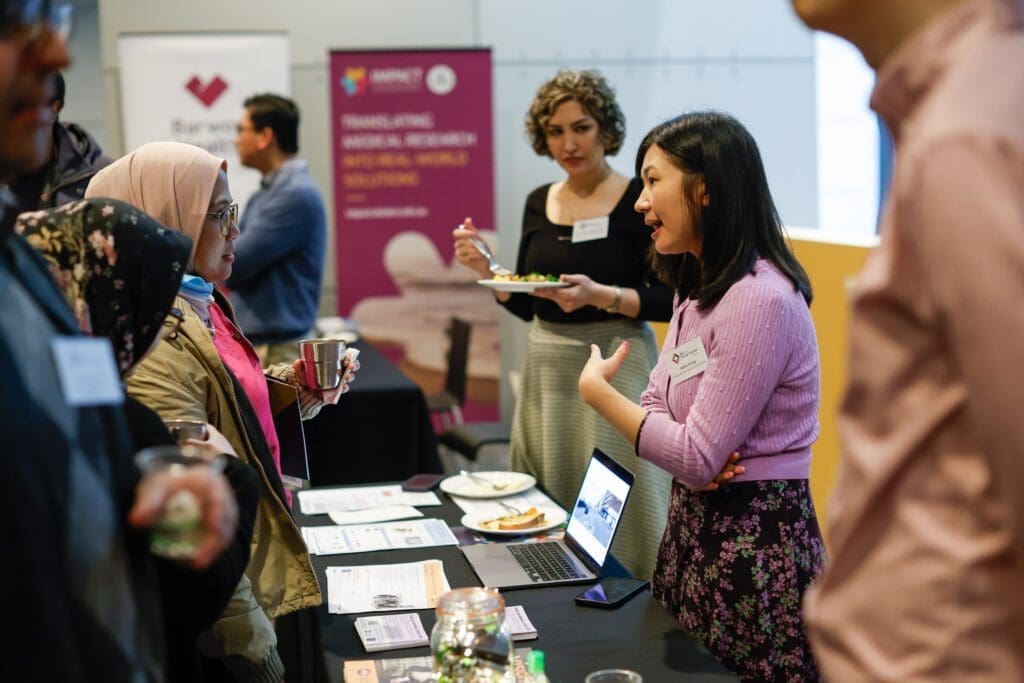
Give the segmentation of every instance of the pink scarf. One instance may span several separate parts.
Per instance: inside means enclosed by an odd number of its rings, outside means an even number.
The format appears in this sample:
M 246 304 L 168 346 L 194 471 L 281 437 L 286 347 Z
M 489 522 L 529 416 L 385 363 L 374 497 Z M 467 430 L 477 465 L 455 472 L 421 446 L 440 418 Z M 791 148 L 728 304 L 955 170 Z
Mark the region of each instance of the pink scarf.
M 108 197 L 124 201 L 141 209 L 167 228 L 182 232 L 193 240 L 189 263 L 194 259 L 197 243 L 202 230 L 219 171 L 228 169 L 226 162 L 193 145 L 175 142 L 155 142 L 146 144 L 109 165 L 93 177 L 86 190 L 85 197 Z

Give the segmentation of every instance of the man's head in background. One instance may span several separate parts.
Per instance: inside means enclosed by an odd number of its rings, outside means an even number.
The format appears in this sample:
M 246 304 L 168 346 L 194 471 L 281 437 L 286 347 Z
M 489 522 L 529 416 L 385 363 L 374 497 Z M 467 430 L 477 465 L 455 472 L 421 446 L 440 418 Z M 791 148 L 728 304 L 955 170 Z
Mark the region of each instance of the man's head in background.
M 298 128 L 300 120 L 299 110 L 294 101 L 279 95 L 267 93 L 252 96 L 244 101 L 245 110 L 238 125 L 235 143 L 240 162 L 245 166 L 257 169 L 265 174 L 271 171 L 298 152 Z
M 56 71 L 69 65 L 70 61 L 66 43 L 71 23 L 71 4 L 42 0 L 0 0 L 0 182 L 6 182 L 22 173 L 39 167 L 47 160 L 51 145 L 52 127 L 56 115 L 52 106 L 54 84 L 51 77 Z

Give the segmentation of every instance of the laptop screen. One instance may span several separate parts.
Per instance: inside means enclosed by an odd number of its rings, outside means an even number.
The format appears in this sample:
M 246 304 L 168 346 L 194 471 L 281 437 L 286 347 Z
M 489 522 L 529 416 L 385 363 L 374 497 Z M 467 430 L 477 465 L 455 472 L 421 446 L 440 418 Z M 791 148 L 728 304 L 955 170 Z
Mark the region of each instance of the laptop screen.
M 603 566 L 609 551 L 616 528 L 620 519 L 635 476 L 596 448 L 582 480 L 566 531 L 566 538 L 588 555 L 598 567 Z

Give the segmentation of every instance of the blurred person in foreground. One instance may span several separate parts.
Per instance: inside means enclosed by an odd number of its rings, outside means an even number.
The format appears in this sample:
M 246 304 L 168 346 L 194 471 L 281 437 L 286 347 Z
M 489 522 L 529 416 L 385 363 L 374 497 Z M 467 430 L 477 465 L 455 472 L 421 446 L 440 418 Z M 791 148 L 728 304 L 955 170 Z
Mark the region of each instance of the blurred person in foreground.
M 65 82 L 60 72 L 55 72 L 52 77 L 54 93 L 50 104 L 54 111 L 54 118 L 46 162 L 39 168 L 21 175 L 10 184 L 10 188 L 18 200 L 18 213 L 55 207 L 76 200 L 81 200 L 91 177 L 111 162 L 90 134 L 77 124 L 60 120 L 60 114 L 64 107 L 66 92 Z
M 6 653 L 0 662 L 2 680 L 119 681 L 155 681 L 164 680 L 164 640 L 156 569 L 142 527 L 148 526 L 163 512 L 167 499 L 182 487 L 192 491 L 202 503 L 205 538 L 192 565 L 206 568 L 232 539 L 237 509 L 226 480 L 210 468 L 197 468 L 184 477 L 149 476 L 138 484 L 121 402 L 120 381 L 109 342 L 82 338 L 75 319 L 40 256 L 14 230 L 13 199 L 5 185 L 0 190 L 0 379 L 0 510 L 8 549 L 0 579 L 9 589 L 1 619 Z M 45 2 L 0 2 L 0 184 L 45 163 L 53 116 L 50 76 L 69 63 L 66 41 L 71 21 L 71 5 Z
M 309 173 L 307 161 L 297 158 L 300 115 L 297 105 L 291 99 L 267 93 L 253 96 L 244 101 L 245 110 L 237 127 L 235 144 L 241 165 L 258 170 L 262 176 L 259 190 L 250 197 L 239 225 L 240 234 L 235 241 L 236 260 L 227 284 L 240 327 L 255 347 L 264 365 L 293 361 L 298 354 L 297 341 L 311 337 L 319 304 L 326 247 L 326 216 L 320 192 Z
M 1019 0 L 793 0 L 794 9 L 809 26 L 845 37 L 858 47 L 878 75 L 870 106 L 883 117 L 896 143 L 893 182 L 880 224 L 881 243 L 868 259 L 853 291 L 849 380 L 839 419 L 844 454 L 829 510 L 831 563 L 805 602 L 808 631 L 825 676 L 834 681 L 1024 681 L 1024 602 L 1019 587 L 1024 571 L 1024 428 L 1020 414 L 1024 377 L 1015 358 L 1024 340 L 1024 150 L 1024 37 Z

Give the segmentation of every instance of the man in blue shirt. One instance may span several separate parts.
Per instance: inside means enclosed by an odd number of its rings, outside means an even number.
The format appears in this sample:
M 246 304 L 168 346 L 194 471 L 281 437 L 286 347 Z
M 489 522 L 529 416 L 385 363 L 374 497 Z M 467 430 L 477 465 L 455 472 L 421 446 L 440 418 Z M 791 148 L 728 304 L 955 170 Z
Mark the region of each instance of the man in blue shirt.
M 235 243 L 235 260 L 232 274 L 227 283 L 240 327 L 255 346 L 264 365 L 294 361 L 298 356 L 297 341 L 308 336 L 317 317 L 326 246 L 326 217 L 320 192 L 310 175 L 306 161 L 297 158 L 299 111 L 293 100 L 274 94 L 259 94 L 245 100 L 245 111 L 238 126 L 235 144 L 242 165 L 261 171 L 261 189 L 252 195 L 240 223 L 240 234 Z

